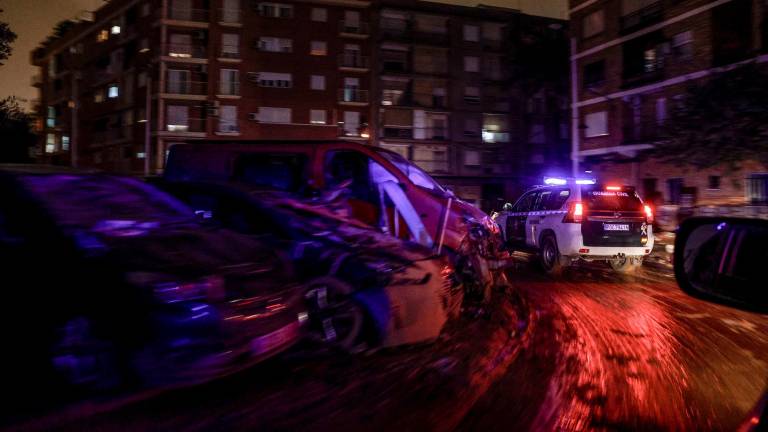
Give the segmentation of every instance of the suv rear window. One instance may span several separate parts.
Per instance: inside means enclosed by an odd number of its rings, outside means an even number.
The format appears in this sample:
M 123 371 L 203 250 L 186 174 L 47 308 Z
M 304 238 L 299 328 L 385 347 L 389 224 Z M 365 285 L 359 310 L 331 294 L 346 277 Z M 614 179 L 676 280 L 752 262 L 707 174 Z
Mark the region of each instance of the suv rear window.
M 634 191 L 612 191 L 597 189 L 584 189 L 582 195 L 582 199 L 586 204 L 587 208 L 595 210 L 626 211 L 642 211 L 643 207 L 640 199 Z
M 296 193 L 306 182 L 307 157 L 301 154 L 283 153 L 260 153 L 256 154 L 242 155 L 235 160 L 234 179 L 249 185 Z

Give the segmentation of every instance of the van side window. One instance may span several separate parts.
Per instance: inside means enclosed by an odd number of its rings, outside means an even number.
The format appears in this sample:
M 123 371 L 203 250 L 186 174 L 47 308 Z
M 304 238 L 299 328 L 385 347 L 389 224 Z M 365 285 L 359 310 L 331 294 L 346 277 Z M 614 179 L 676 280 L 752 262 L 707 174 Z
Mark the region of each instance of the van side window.
M 303 155 L 286 153 L 282 154 L 260 154 L 242 155 L 235 160 L 234 169 L 234 180 L 250 185 L 264 187 L 290 192 L 298 192 L 306 183 L 307 156 Z

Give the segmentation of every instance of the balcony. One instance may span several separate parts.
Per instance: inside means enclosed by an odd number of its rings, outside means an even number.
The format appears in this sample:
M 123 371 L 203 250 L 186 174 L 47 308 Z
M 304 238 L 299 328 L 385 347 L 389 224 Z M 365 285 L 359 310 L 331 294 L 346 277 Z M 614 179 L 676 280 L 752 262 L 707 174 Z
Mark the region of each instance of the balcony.
M 208 60 L 207 49 L 205 46 L 201 45 L 179 44 L 167 44 L 164 48 L 163 54 L 171 61 L 205 62 Z
M 168 9 L 167 19 L 174 21 L 178 21 L 173 24 L 182 24 L 178 22 L 189 23 L 208 23 L 210 19 L 210 11 L 206 9 L 174 8 L 172 7 Z M 193 25 L 195 27 L 199 27 L 194 25 Z
M 638 73 L 624 73 L 623 79 L 622 88 L 633 88 L 663 80 L 664 76 L 664 68 L 659 68 L 654 70 L 650 70 Z
M 242 26 L 242 11 L 239 9 L 218 9 L 218 20 L 219 24 L 233 26 Z
M 663 17 L 663 6 L 661 1 L 657 1 L 627 15 L 622 16 L 620 19 L 620 34 L 627 34 L 640 29 L 662 21 Z
M 240 81 L 221 81 L 219 87 L 217 96 L 222 97 L 228 97 L 233 98 L 240 97 Z
M 169 120 L 168 124 L 165 124 L 159 134 L 162 136 L 185 136 L 204 137 L 206 134 L 207 119 L 191 118 L 182 120 L 174 123 Z
M 509 132 L 498 131 L 492 130 L 483 130 L 482 133 L 483 143 L 510 143 L 510 136 Z
M 339 31 L 341 35 L 345 37 L 360 38 L 367 38 L 370 34 L 370 27 L 369 23 L 365 22 L 352 22 L 341 20 L 339 24 Z
M 191 100 L 205 100 L 208 92 L 208 82 L 192 81 L 178 81 L 170 80 L 166 82 L 165 91 L 162 95 L 162 97 L 169 98 Z
M 341 70 L 352 71 L 364 72 L 368 71 L 370 66 L 369 57 L 360 55 L 355 53 L 347 53 L 339 55 L 339 67 Z
M 369 102 L 369 94 L 368 90 L 359 90 L 355 88 L 347 88 L 343 89 L 340 89 L 338 93 L 338 101 L 340 104 L 351 105 L 367 105 Z
M 228 60 L 241 60 L 241 54 L 239 50 L 239 46 L 229 46 L 225 45 L 220 48 L 219 54 L 219 59 Z

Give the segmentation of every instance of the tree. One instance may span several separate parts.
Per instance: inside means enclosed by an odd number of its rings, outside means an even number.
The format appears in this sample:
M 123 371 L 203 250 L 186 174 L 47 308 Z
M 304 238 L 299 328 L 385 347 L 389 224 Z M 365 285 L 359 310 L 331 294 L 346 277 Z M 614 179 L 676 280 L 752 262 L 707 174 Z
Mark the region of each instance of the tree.
M 11 55 L 12 51 L 11 44 L 16 40 L 17 36 L 10 28 L 8 24 L 4 22 L 0 21 L 0 66 L 3 65 L 3 61 L 7 59 Z M 2 13 L 2 9 L 0 9 L 0 13 Z
M 32 161 L 29 151 L 31 147 L 35 145 L 36 137 L 31 130 L 31 117 L 21 107 L 16 97 L 8 97 L 0 101 L 0 142 L 0 163 L 24 163 Z
M 679 99 L 663 129 L 664 140 L 651 152 L 653 156 L 678 166 L 690 166 L 701 169 L 724 165 L 731 170 L 738 170 L 742 162 L 752 159 L 768 165 L 768 85 L 768 73 L 758 65 L 748 64 L 713 76 L 701 83 L 689 86 L 686 93 Z

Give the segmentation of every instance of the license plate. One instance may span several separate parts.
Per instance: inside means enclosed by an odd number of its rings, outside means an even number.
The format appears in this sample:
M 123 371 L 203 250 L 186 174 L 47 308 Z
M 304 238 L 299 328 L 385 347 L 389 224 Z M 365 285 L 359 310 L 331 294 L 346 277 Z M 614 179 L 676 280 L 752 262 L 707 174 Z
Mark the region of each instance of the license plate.
M 251 351 L 254 355 L 258 355 L 270 352 L 286 344 L 295 339 L 298 333 L 299 323 L 293 323 L 269 334 L 253 339 L 251 343 Z
M 630 224 L 605 224 L 603 225 L 604 231 L 628 231 L 630 230 L 629 225 Z

